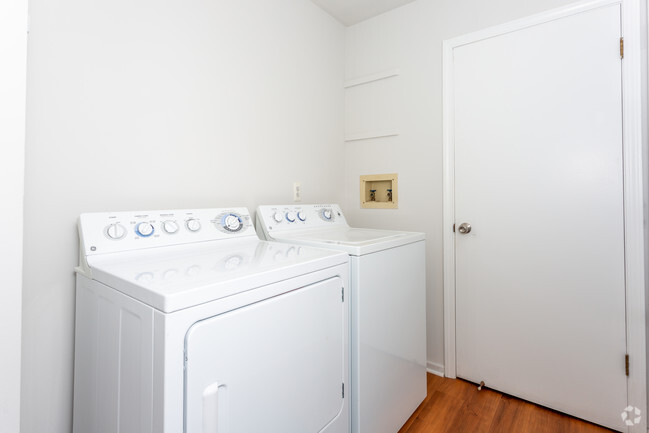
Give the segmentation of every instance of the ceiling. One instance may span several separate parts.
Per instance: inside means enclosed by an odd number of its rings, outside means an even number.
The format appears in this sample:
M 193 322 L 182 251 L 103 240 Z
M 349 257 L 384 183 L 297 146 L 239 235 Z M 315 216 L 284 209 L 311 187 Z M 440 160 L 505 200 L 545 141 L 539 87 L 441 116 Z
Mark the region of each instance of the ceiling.
M 342 23 L 347 26 L 349 26 L 409 3 L 415 0 L 311 0 L 313 2 Z

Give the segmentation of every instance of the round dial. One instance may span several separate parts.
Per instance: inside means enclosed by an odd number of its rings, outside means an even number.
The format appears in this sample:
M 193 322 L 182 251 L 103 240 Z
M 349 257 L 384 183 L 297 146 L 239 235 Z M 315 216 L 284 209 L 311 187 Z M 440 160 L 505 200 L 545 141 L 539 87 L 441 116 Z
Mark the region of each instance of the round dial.
M 297 214 L 297 216 L 300 220 L 301 221 L 305 221 L 306 219 L 306 215 L 303 211 L 299 211 Z
M 323 217 L 328 220 L 331 220 L 332 218 L 332 213 L 330 209 L 324 209 L 322 212 Z
M 286 218 L 289 222 L 293 222 L 296 220 L 296 216 L 295 212 L 290 211 L 286 213 Z
M 169 234 L 173 234 L 177 232 L 179 228 L 178 224 L 174 221 L 170 220 L 167 220 L 162 223 L 162 227 L 164 231 L 165 232 Z
M 235 214 L 228 214 L 223 217 L 221 223 L 224 229 L 231 232 L 235 232 L 241 230 L 243 226 L 242 218 Z
M 192 232 L 196 232 L 200 230 L 201 226 L 200 221 L 194 218 L 191 218 L 186 221 L 186 226 L 188 230 Z
M 142 237 L 147 237 L 151 236 L 154 232 L 154 228 L 153 225 L 147 222 L 141 222 L 136 225 L 135 230 L 136 234 Z
M 279 212 L 275 212 L 273 216 L 274 220 L 278 223 L 282 222 L 283 218 L 283 215 Z
M 127 231 L 125 227 L 119 223 L 109 225 L 106 229 L 106 233 L 108 237 L 112 239 L 117 240 L 121 239 L 126 235 Z

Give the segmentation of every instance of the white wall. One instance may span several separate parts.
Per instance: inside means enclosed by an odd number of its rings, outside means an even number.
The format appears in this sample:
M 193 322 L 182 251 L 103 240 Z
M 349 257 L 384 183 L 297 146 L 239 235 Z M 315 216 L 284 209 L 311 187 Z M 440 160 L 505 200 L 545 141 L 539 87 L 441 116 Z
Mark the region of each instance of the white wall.
M 31 0 L 28 69 L 23 320 L 22 433 L 70 433 L 73 367 L 74 289 L 73 268 L 77 260 L 76 216 L 83 211 L 235 206 L 249 206 L 292 201 L 292 181 L 301 180 L 305 202 L 340 202 L 343 198 L 343 128 L 344 28 L 308 0 L 249 0 L 227 1 L 116 0 L 105 2 L 78 0 Z
M 0 160 L 0 223 L 0 261 L 2 265 L 0 276 L 0 359 L 0 433 L 17 433 L 19 429 L 20 414 L 21 308 L 23 228 L 23 192 L 25 137 L 26 52 L 27 48 L 27 0 L 3 0 L 0 4 L 0 146 L 2 153 Z
M 477 0 L 418 0 L 400 8 L 347 28 L 346 33 L 346 80 L 370 75 L 378 72 L 398 69 L 403 92 L 401 101 L 394 101 L 402 107 L 398 136 L 351 142 L 345 144 L 346 217 L 354 225 L 377 228 L 425 231 L 427 236 L 427 328 L 429 368 L 443 372 L 443 322 L 442 221 L 442 41 L 457 36 L 567 4 L 573 0 L 536 0 L 532 1 L 506 0 L 485 1 Z M 399 210 L 359 209 L 359 175 L 381 173 L 399 173 Z

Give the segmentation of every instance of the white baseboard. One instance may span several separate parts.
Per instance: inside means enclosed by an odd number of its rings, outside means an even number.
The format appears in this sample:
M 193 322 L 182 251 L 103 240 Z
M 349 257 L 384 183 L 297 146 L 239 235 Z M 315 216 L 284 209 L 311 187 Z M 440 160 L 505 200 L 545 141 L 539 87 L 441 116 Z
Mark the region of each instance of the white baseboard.
M 442 377 L 444 377 L 444 367 L 443 365 L 431 362 L 427 362 L 427 371 L 435 375 Z

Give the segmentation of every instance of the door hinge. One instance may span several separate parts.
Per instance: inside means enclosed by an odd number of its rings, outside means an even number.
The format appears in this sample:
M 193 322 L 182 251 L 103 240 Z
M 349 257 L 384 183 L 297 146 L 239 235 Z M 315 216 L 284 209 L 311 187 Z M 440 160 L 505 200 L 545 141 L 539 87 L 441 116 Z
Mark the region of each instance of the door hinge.
M 455 234 L 456 231 L 456 224 L 453 224 L 453 229 L 452 229 Z
M 342 398 L 344 398 L 344 383 L 342 383 Z
M 624 57 L 624 38 L 622 37 L 620 37 L 620 58 L 623 59 Z
M 630 372 L 630 364 L 629 355 L 627 354 L 625 354 L 625 373 L 627 377 L 629 376 Z
M 341 302 L 344 302 L 344 287 L 342 287 L 341 290 Z

